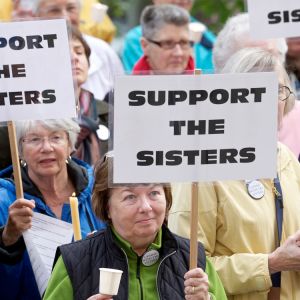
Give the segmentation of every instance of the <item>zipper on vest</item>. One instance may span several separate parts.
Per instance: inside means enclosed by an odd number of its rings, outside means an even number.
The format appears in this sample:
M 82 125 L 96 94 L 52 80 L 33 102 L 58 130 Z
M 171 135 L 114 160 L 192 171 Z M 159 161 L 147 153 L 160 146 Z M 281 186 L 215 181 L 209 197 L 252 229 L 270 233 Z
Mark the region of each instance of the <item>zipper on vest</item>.
M 157 292 L 158 294 L 159 299 L 161 299 L 161 297 L 159 289 L 158 280 L 158 276 L 159 270 L 163 262 L 168 258 L 176 253 L 176 251 L 173 251 L 173 252 L 164 257 L 160 262 L 157 270 L 156 281 Z
M 141 298 L 139 299 L 143 300 L 143 290 L 142 281 L 140 275 L 140 270 L 141 258 L 139 255 L 137 258 L 137 263 L 136 278 L 138 279 L 140 287 L 140 292 Z
M 127 285 L 127 289 L 128 293 L 127 296 L 127 300 L 129 297 L 129 263 L 127 255 L 124 249 L 122 247 L 121 249 L 125 256 L 127 265 L 127 279 L 128 277 Z

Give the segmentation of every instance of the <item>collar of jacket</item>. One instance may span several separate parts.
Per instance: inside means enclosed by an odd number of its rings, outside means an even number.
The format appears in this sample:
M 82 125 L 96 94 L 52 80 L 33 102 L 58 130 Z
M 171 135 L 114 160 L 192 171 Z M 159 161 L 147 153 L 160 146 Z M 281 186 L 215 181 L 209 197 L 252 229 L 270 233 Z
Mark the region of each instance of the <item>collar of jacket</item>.
M 178 244 L 176 240 L 173 235 L 167 227 L 163 224 L 162 227 L 162 244 L 160 250 L 160 258 L 162 258 L 168 255 L 173 252 L 178 250 Z M 112 251 L 112 254 L 120 258 L 124 258 L 124 253 L 119 246 L 116 241 L 113 234 L 112 230 L 110 226 L 107 227 L 105 237 L 108 245 L 112 243 L 115 247 L 110 248 L 110 251 Z
M 134 67 L 132 73 L 135 75 L 149 75 L 152 70 L 148 62 L 148 60 L 147 56 L 143 55 L 137 62 Z M 184 71 L 182 72 L 185 74 L 193 74 L 190 72 L 194 72 L 195 66 L 194 60 L 192 56 L 190 56 L 186 67 Z
M 73 158 L 68 160 L 67 168 L 69 176 L 75 188 L 76 195 L 79 195 L 87 186 L 89 184 L 88 173 L 85 167 L 86 164 L 76 159 Z M 43 197 L 37 186 L 33 183 L 28 174 L 28 170 L 27 166 L 21 168 L 21 171 L 23 186 L 24 193 L 26 193 L 41 199 L 43 199 Z M 14 184 L 14 179 L 12 166 L 8 167 L 1 172 L 0 177 L 4 179 L 5 178 L 13 184 Z
M 111 229 L 113 233 L 113 236 L 116 242 L 126 253 L 128 257 L 136 258 L 138 256 L 134 251 L 132 247 L 129 242 L 123 239 L 112 225 Z M 154 241 L 149 245 L 148 246 L 146 252 L 150 250 L 155 250 L 159 251 L 160 247 L 161 249 L 162 239 L 162 229 L 160 229 L 157 234 Z

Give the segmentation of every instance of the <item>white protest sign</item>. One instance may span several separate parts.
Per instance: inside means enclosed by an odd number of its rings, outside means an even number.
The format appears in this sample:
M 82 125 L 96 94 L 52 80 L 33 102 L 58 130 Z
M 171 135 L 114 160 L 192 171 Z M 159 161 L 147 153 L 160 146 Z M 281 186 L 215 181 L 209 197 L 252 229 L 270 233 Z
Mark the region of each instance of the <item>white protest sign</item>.
M 76 117 L 76 112 L 75 97 L 68 37 L 66 23 L 65 19 L 55 20 L 31 21 L 22 22 L 0 23 L 0 121 L 12 121 L 24 119 L 43 119 Z
M 248 9 L 250 17 L 250 33 L 253 38 L 258 39 L 276 38 L 285 37 L 293 37 L 300 36 L 299 28 L 300 24 L 300 1 L 298 0 L 252 0 L 248 0 Z
M 160 76 L 126 76 L 118 77 L 116 81 L 114 104 L 114 160 L 113 183 L 183 182 L 221 180 L 229 179 L 272 178 L 276 176 L 278 81 L 276 73 L 248 73 L 239 74 L 202 75 L 198 76 L 188 75 Z
M 26 246 L 30 259 L 32 267 L 36 280 L 40 294 L 43 295 L 48 283 L 51 273 L 56 251 L 57 247 L 71 242 L 73 233 L 72 224 L 63 221 L 52 217 L 35 212 L 32 221 L 32 228 L 23 233 Z

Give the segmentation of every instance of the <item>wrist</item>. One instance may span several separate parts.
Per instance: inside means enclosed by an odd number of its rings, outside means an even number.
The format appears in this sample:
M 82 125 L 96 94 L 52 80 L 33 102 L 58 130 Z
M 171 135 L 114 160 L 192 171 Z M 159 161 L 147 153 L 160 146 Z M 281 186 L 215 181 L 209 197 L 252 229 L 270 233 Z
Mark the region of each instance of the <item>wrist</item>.
M 7 231 L 7 227 L 5 226 L 2 232 L 1 239 L 1 243 L 6 247 L 10 246 L 14 244 L 18 241 L 20 237 L 16 237 L 10 236 L 8 232 Z
M 272 274 L 276 273 L 280 271 L 281 271 L 280 266 L 279 266 L 277 257 L 276 250 L 275 251 L 268 255 L 268 263 L 269 273 Z

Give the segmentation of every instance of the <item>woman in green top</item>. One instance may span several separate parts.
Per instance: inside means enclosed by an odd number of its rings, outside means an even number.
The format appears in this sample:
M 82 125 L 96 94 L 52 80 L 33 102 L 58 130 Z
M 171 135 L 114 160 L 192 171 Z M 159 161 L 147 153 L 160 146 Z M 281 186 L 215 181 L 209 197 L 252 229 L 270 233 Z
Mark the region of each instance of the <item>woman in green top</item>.
M 112 296 L 98 294 L 99 290 L 99 267 L 118 269 L 123 271 L 118 294 L 113 299 L 147 300 L 162 299 L 172 299 L 176 300 L 189 299 L 193 300 L 199 299 L 203 300 L 216 299 L 220 300 L 227 299 L 222 285 L 216 272 L 210 262 L 205 256 L 203 246 L 199 243 L 198 260 L 198 268 L 189 271 L 189 240 L 175 235 L 169 231 L 165 224 L 172 201 L 170 186 L 165 186 L 161 184 L 113 185 L 111 181 L 113 158 L 107 155 L 95 168 L 95 183 L 93 193 L 93 207 L 98 217 L 108 223 L 108 229 L 95 234 L 84 240 L 60 247 L 58 251 L 59 256 L 48 285 L 44 299 L 112 299 Z

